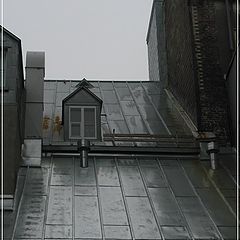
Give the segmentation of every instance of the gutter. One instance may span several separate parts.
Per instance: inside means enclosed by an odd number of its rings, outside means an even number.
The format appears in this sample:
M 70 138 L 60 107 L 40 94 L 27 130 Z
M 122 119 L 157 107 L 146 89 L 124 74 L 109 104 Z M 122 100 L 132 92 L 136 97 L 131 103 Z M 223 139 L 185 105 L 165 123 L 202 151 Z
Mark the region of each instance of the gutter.
M 174 146 L 158 147 L 152 146 L 154 147 L 145 147 L 125 146 L 90 146 L 89 153 L 92 154 L 100 154 L 104 153 L 113 154 L 145 154 L 176 155 L 197 155 L 201 152 L 199 147 L 180 147 Z M 79 151 L 77 146 L 61 145 L 46 145 L 42 147 L 42 153 L 46 153 L 45 154 L 49 153 L 68 154 L 79 154 Z

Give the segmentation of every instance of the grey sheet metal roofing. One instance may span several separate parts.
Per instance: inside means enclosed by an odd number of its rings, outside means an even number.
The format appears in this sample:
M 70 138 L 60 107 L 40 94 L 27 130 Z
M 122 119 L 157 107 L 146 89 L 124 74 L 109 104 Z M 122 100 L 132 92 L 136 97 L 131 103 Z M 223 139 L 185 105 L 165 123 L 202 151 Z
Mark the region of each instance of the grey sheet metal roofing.
M 161 89 L 161 83 L 145 81 L 89 81 L 94 88 L 88 89 L 101 99 L 103 100 L 102 117 L 102 133 L 112 133 L 115 128 L 115 133 L 128 134 L 138 134 L 143 133 L 148 134 L 177 135 L 186 135 L 191 133 L 172 104 L 168 99 L 164 90 Z M 63 129 L 61 125 L 62 117 L 62 100 L 77 89 L 75 88 L 79 81 L 45 81 L 44 100 L 44 112 L 43 116 L 44 120 L 43 131 L 43 144 L 51 144 L 63 142 Z
M 4 235 L 7 239 L 62 239 L 171 239 L 236 239 L 236 225 L 234 216 L 217 190 L 221 188 L 226 192 L 225 196 L 236 200 L 233 181 L 228 177 L 219 172 L 215 172 L 215 183 L 207 174 L 210 170 L 207 162 L 203 165 L 195 158 L 176 158 L 147 156 L 137 157 L 132 156 L 118 157 L 95 156 L 90 159 L 88 168 L 84 169 L 79 167 L 79 158 L 71 156 L 54 156 L 43 158 L 41 168 L 20 169 L 20 183 L 23 187 L 23 193 L 19 205 L 19 211 L 5 212 Z M 225 186 L 219 182 L 224 177 Z M 15 215 L 17 220 L 13 225 Z
M 86 239 L 174 239 L 236 239 L 236 185 L 233 178 L 221 167 L 215 171 L 211 171 L 209 162 L 200 162 L 197 157 L 193 155 L 189 157 L 178 156 L 174 157 L 168 156 L 137 155 L 131 154 L 123 156 L 111 154 L 107 156 L 101 155 L 91 155 L 89 162 L 89 167 L 84 169 L 79 166 L 79 156 L 55 155 L 43 157 L 41 168 L 20 168 L 17 195 L 19 199 L 19 207 L 12 212 L 5 212 L 4 235 L 6 239 Z M 166 96 L 159 83 L 151 82 L 106 82 L 94 81 L 92 91 L 103 100 L 102 128 L 104 133 L 109 133 L 116 129 L 116 133 L 143 133 L 174 134 L 178 133 L 189 134 L 189 130 L 184 125 Z M 61 101 L 75 89 L 76 81 L 45 81 L 44 117 L 46 120 L 44 128 L 44 144 L 64 143 L 59 122 L 61 121 Z

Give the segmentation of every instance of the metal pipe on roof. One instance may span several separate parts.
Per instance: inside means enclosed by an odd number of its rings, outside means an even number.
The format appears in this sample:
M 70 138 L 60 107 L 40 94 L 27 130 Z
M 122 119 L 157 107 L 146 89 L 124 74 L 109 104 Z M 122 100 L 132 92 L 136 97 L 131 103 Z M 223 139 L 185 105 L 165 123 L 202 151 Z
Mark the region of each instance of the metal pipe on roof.
M 199 147 L 178 147 L 174 146 L 164 147 L 141 147 L 121 146 L 92 146 L 88 148 L 88 153 L 93 154 L 103 153 L 106 154 L 106 153 L 111 154 L 138 154 L 136 153 L 145 154 L 151 154 L 178 155 L 195 155 L 199 154 L 200 150 Z M 72 154 L 79 154 L 80 150 L 75 146 L 62 146 L 53 145 L 51 146 L 43 146 L 43 153 L 56 153 L 61 154 L 63 153 L 71 155 Z
M 87 168 L 88 166 L 88 153 L 90 149 L 90 145 L 89 141 L 85 140 L 87 139 L 83 139 L 78 141 L 78 150 L 80 154 L 80 166 L 83 168 Z

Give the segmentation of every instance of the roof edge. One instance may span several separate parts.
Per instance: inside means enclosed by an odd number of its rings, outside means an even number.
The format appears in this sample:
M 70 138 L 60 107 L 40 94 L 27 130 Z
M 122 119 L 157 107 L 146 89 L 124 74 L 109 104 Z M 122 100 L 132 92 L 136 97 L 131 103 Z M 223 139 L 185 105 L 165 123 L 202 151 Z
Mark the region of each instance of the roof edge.
M 1 25 L 0 26 L 0 30 L 6 33 L 12 37 L 17 41 L 21 42 L 21 39 L 11 32 Z
M 146 41 L 148 44 L 149 39 L 150 31 L 152 23 L 153 13 L 154 13 L 155 3 L 159 2 L 160 4 L 160 2 L 163 3 L 166 1 L 164 0 L 153 0 L 153 2 L 150 16 L 149 23 L 147 31 Z
M 21 76 L 22 82 L 21 80 L 22 84 L 22 85 L 24 89 L 24 75 L 23 60 L 22 48 L 21 39 L 11 32 L 5 28 L 1 25 L 0 26 L 0 31 L 4 31 L 2 32 L 5 33 L 9 35 L 11 37 L 18 42 L 19 48 L 19 61 L 20 67 L 19 65 L 21 72 Z
M 92 82 L 114 82 L 112 83 L 119 82 L 125 82 L 123 83 L 128 82 L 150 82 L 149 78 L 148 80 L 101 80 L 94 79 L 90 80 L 86 80 L 91 83 Z M 75 82 L 77 83 L 81 81 L 82 80 L 70 79 L 44 79 L 44 82 L 68 82 L 72 81 L 70 82 Z

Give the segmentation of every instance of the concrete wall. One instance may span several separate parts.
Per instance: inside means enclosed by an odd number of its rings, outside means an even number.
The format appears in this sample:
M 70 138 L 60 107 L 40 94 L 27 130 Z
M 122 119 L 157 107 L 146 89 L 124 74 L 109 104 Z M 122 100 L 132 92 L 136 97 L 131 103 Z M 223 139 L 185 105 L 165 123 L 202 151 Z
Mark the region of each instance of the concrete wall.
M 192 29 L 192 25 L 191 18 L 189 10 L 188 1 L 171 0 L 166 2 L 165 10 L 166 14 L 165 20 L 166 28 L 166 46 L 167 52 L 168 76 L 168 88 L 179 102 L 182 107 L 188 114 L 193 122 L 196 126 L 198 125 L 197 98 L 197 91 L 198 85 L 196 81 L 196 77 L 194 72 L 193 49 Z

